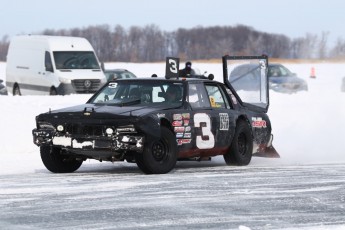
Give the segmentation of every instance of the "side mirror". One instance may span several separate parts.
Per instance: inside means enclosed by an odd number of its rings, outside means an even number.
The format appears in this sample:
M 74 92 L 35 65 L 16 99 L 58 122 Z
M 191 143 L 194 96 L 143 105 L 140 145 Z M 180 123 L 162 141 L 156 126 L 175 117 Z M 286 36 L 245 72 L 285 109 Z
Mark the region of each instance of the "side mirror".
M 54 72 L 54 71 L 51 58 L 50 53 L 47 51 L 45 51 L 45 61 L 44 59 L 45 70 L 50 72 Z
M 49 72 L 54 72 L 53 67 L 51 64 L 46 63 L 45 70 Z

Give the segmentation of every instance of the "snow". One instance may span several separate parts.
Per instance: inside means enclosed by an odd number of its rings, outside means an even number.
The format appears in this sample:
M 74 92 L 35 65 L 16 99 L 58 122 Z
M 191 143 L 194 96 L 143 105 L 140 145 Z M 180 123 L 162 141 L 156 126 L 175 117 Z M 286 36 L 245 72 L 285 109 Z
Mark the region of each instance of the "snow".
M 270 90 L 270 103 L 269 114 L 272 124 L 274 137 L 273 145 L 282 157 L 278 159 L 254 158 L 248 167 L 227 168 L 221 157 L 216 157 L 214 161 L 191 167 L 192 163 L 180 163 L 177 168 L 184 173 L 175 176 L 178 170 L 162 176 L 144 175 L 137 171 L 136 165 L 125 163 L 115 163 L 88 161 L 74 174 L 62 175 L 50 174 L 45 168 L 40 159 L 38 147 L 33 144 L 31 131 L 35 126 L 35 116 L 50 109 L 56 109 L 85 103 L 91 95 L 47 96 L 0 96 L 0 178 L 2 182 L 0 186 L 0 205 L 9 208 L 8 204 L 14 205 L 14 201 L 24 203 L 31 207 L 39 200 L 38 193 L 47 196 L 58 191 L 58 194 L 73 195 L 69 198 L 60 198 L 66 203 L 54 204 L 46 200 L 42 201 L 47 212 L 52 204 L 63 210 L 63 204 L 72 203 L 84 211 L 86 207 L 80 206 L 80 201 L 92 200 L 100 198 L 94 191 L 99 192 L 112 208 L 110 197 L 111 190 L 121 194 L 131 191 L 136 195 L 127 194 L 126 200 L 123 195 L 117 208 L 122 209 L 149 205 L 159 208 L 164 205 L 188 214 L 196 213 L 200 218 L 188 216 L 183 223 L 192 224 L 192 228 L 213 219 L 211 216 L 202 218 L 207 211 L 202 211 L 200 203 L 217 202 L 217 198 L 227 200 L 234 196 L 248 196 L 261 197 L 260 202 L 264 204 L 263 196 L 272 201 L 272 209 L 277 209 L 275 197 L 285 196 L 290 203 L 285 207 L 290 213 L 292 219 L 303 222 L 291 208 L 312 205 L 316 206 L 331 199 L 337 205 L 337 197 L 344 203 L 344 198 L 338 191 L 343 191 L 345 154 L 344 142 L 345 130 L 345 93 L 340 91 L 341 81 L 345 74 L 344 63 L 307 63 L 299 64 L 283 63 L 288 68 L 306 80 L 309 86 L 309 91 L 290 94 L 277 93 Z M 126 68 L 140 77 L 148 77 L 155 73 L 159 76 L 165 75 L 165 63 L 106 63 L 107 68 Z M 314 222 L 311 226 L 300 224 L 304 229 L 345 229 L 344 221 L 338 226 L 328 215 L 320 217 L 320 222 Z M 200 63 L 192 63 L 203 72 L 213 73 L 218 81 L 222 81 L 222 67 L 220 63 Z M 164 219 L 158 220 L 139 213 L 152 222 L 139 223 L 132 219 L 132 228 L 166 226 L 173 224 L 174 220 Z M 276 215 L 272 221 L 272 227 L 262 215 L 257 213 L 258 223 L 263 220 L 264 229 L 278 228 L 297 229 Z M 219 189 L 231 185 L 230 180 L 241 184 L 241 188 L 233 187 L 229 191 L 230 197 L 215 189 L 210 193 L 198 181 L 210 182 Z M 31 229 L 53 227 L 48 224 L 50 219 L 34 209 L 34 214 L 45 219 L 47 225 L 39 225 L 33 221 L 38 217 L 32 216 Z M 239 230 L 256 228 L 238 214 L 238 221 L 232 220 Z M 256 170 L 265 176 L 260 183 L 267 187 L 256 189 Z M 6 63 L 0 63 L 0 79 L 6 80 L 5 74 Z M 7 219 L 7 214 L 0 214 L 0 226 L 4 227 Z M 299 199 L 308 199 L 309 202 L 299 204 L 292 198 L 302 194 Z M 149 195 L 163 197 L 166 203 L 161 204 Z M 312 80 L 309 76 L 312 67 L 316 68 L 316 78 Z M 314 178 L 310 184 L 304 175 L 309 171 Z M 100 203 L 95 202 L 88 206 L 101 211 Z M 103 229 L 102 225 L 96 226 L 94 221 L 85 227 Z M 17 228 L 16 221 L 10 222 L 6 229 Z M 179 180 L 187 184 L 180 190 L 176 187 Z M 286 172 L 287 178 L 274 174 L 280 170 Z M 122 220 L 118 226 L 125 228 L 130 223 Z M 70 220 L 71 228 L 78 228 L 78 222 Z M 201 193 L 198 202 L 193 194 L 196 190 Z M 156 218 L 160 212 L 164 215 L 170 214 L 164 209 L 158 211 Z M 225 223 L 229 220 L 219 217 L 218 223 Z M 320 194 L 306 198 L 305 193 Z M 167 190 L 158 190 L 170 183 Z M 265 178 L 271 178 L 268 184 L 264 183 Z M 141 195 L 147 196 L 146 200 L 140 200 Z M 72 213 L 76 209 L 70 208 L 67 213 Z M 104 217 L 108 217 L 110 213 L 101 213 Z M 38 181 L 36 188 L 29 187 Z M 280 192 L 276 190 L 279 186 L 284 187 Z M 72 187 L 71 183 L 80 185 L 76 188 Z M 183 206 L 184 201 L 193 206 Z M 62 224 L 60 229 L 70 229 Z M 307 220 L 312 217 L 301 214 Z M 61 213 L 61 222 L 66 213 Z M 216 175 L 218 170 L 225 174 Z M 331 178 L 323 172 L 330 172 Z M 337 207 L 344 212 L 344 206 Z M 69 188 L 65 192 L 64 183 Z M 255 204 L 256 208 L 260 209 L 260 204 Z M 133 200 L 140 203 L 132 203 L 128 200 Z M 29 175 L 26 182 L 24 175 Z M 17 182 L 6 177 L 13 177 Z M 209 211 L 216 211 L 209 206 Z M 261 212 L 268 211 L 262 207 Z M 254 205 L 247 200 L 246 204 Z M 80 189 L 85 193 L 77 193 Z M 334 195 L 326 195 L 332 191 Z M 275 225 L 279 220 L 282 224 Z M 294 186 L 290 191 L 288 186 Z M 5 200 L 7 196 L 13 198 Z M 322 218 L 327 218 L 324 223 Z M 105 227 L 106 222 L 101 222 Z M 219 225 L 223 228 L 227 225 Z

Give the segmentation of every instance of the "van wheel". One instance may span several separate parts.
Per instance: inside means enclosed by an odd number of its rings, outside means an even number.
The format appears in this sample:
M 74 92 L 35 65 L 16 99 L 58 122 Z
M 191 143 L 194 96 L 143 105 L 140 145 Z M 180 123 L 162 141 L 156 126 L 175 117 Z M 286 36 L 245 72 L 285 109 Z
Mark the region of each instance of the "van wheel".
M 50 93 L 50 95 L 57 95 L 57 92 L 55 88 L 51 88 Z
M 16 96 L 21 96 L 21 94 L 20 90 L 19 85 L 16 84 L 14 87 L 13 91 L 13 95 Z

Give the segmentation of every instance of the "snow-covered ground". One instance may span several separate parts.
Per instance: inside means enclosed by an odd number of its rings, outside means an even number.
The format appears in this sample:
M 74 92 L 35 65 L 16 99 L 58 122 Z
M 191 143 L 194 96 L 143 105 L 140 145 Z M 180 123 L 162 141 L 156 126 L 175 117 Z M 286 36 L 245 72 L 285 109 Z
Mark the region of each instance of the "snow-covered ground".
M 115 192 L 122 194 L 126 190 L 126 199 L 121 201 L 119 206 L 107 203 L 115 209 L 122 208 L 121 217 L 126 211 L 131 210 L 132 214 L 145 217 L 145 210 L 134 211 L 126 208 L 131 199 L 137 201 L 144 207 L 150 206 L 154 217 L 159 217 L 159 212 L 164 213 L 165 209 L 153 210 L 155 206 L 162 208 L 168 207 L 178 209 L 169 211 L 176 214 L 180 208 L 183 214 L 205 216 L 207 211 L 221 212 L 219 208 L 229 211 L 226 207 L 216 205 L 217 197 L 207 200 L 201 200 L 205 205 L 205 211 L 201 204 L 196 201 L 198 194 L 192 196 L 193 191 L 201 192 L 201 197 L 209 196 L 206 191 L 210 189 L 218 196 L 228 202 L 237 202 L 243 195 L 257 192 L 259 197 L 269 191 L 266 197 L 273 202 L 266 205 L 274 206 L 277 212 L 285 212 L 286 217 L 301 222 L 294 225 L 283 217 L 272 217 L 272 221 L 267 217 L 261 217 L 257 212 L 257 228 L 270 229 L 293 227 L 309 227 L 309 229 L 329 229 L 322 224 L 331 225 L 335 229 L 345 229 L 344 221 L 339 223 L 337 218 L 332 219 L 325 214 L 318 223 L 314 218 L 320 218 L 311 214 L 298 220 L 298 213 L 293 213 L 295 208 L 300 208 L 304 205 L 313 208 L 323 215 L 317 208 L 325 200 L 333 199 L 331 203 L 322 204 L 328 206 L 340 202 L 337 212 L 345 214 L 343 204 L 345 197 L 338 192 L 343 190 L 345 155 L 345 93 L 340 92 L 341 80 L 345 74 L 345 64 L 339 63 L 285 64 L 286 66 L 308 82 L 309 91 L 290 94 L 283 94 L 270 91 L 270 104 L 269 115 L 272 122 L 274 138 L 273 144 L 282 157 L 278 159 L 254 158 L 249 166 L 228 169 L 220 156 L 213 161 L 202 165 L 194 168 L 192 164 L 179 163 L 176 170 L 167 175 L 142 175 L 133 164 L 121 163 L 101 163 L 94 161 L 86 161 L 76 174 L 62 175 L 50 174 L 44 167 L 40 160 L 38 147 L 33 144 L 31 131 L 35 126 L 35 115 L 50 110 L 85 103 L 91 95 L 47 96 L 26 96 L 20 97 L 0 96 L 0 207 L 6 207 L 7 212 L 21 213 L 25 219 L 12 220 L 11 214 L 0 214 L 0 229 L 26 229 L 27 220 L 30 229 L 55 227 L 43 210 L 35 210 L 34 205 L 45 208 L 49 214 L 54 215 L 49 208 L 53 206 L 64 211 L 58 217 L 63 222 L 67 215 L 78 215 L 79 208 L 85 211 L 92 208 L 84 206 L 64 210 L 64 205 L 78 205 L 86 200 L 98 199 L 97 194 L 89 191 L 100 192 L 106 201 L 115 202 L 108 197 Z M 107 63 L 106 68 L 126 68 L 140 77 L 148 77 L 155 73 L 162 77 L 165 72 L 165 63 L 144 64 L 122 63 Z M 164 221 L 157 225 L 153 224 L 156 218 L 147 217 L 151 222 L 140 223 L 131 224 L 118 217 L 121 222 L 120 228 L 144 228 L 157 227 L 163 229 L 172 224 L 175 220 Z M 194 67 L 214 74 L 217 80 L 222 80 L 222 67 L 220 63 L 193 63 Z M 207 228 L 208 219 L 188 217 L 181 225 L 173 225 L 177 229 L 198 228 Z M 289 205 L 280 210 L 275 205 L 277 201 L 276 185 L 282 185 L 287 193 L 291 192 L 297 195 L 289 196 Z M 235 225 L 226 225 L 225 219 L 218 218 L 223 225 L 211 225 L 213 229 L 238 227 L 238 229 L 256 229 L 250 222 L 243 219 L 236 221 L 232 219 Z M 261 172 L 263 177 L 271 178 L 265 184 L 270 190 L 255 190 L 263 183 L 262 178 L 256 182 L 252 179 L 247 189 L 243 179 L 254 178 Z M 166 203 L 151 203 L 150 189 L 154 189 L 152 196 L 164 198 Z M 226 197 L 218 191 L 225 188 L 231 190 L 229 197 L 238 196 L 238 199 Z M 314 175 L 313 184 L 309 184 L 308 179 L 300 179 L 309 172 Z M 5 79 L 5 63 L 0 63 L 0 79 Z M 262 216 L 266 214 L 265 200 L 260 200 L 263 206 L 255 204 L 262 212 Z M 250 210 L 251 202 L 245 202 L 239 206 L 241 210 Z M 72 229 L 78 229 L 78 221 L 72 220 L 67 217 Z M 88 224 L 85 228 L 98 228 L 92 224 L 92 213 L 89 213 Z M 228 182 L 241 183 L 240 189 L 224 182 L 225 176 Z M 95 209 L 101 209 L 98 205 L 103 202 L 101 198 L 99 202 L 88 203 Z M 309 78 L 311 67 L 315 67 L 316 79 Z M 318 182 L 318 170 L 325 183 L 321 182 L 313 189 L 314 183 Z M 147 199 L 137 200 L 142 191 L 146 192 Z M 78 191 L 84 192 L 77 199 L 74 203 L 73 196 Z M 111 216 L 109 212 L 103 212 L 97 217 L 103 218 Z M 235 219 L 238 209 L 233 208 L 230 216 Z M 217 192 L 206 186 L 214 186 L 221 185 Z M 187 210 L 183 203 L 197 205 Z M 161 190 L 166 185 L 170 185 L 164 189 L 172 189 L 171 194 Z M 309 197 L 305 191 L 320 192 Z M 61 224 L 60 229 L 69 229 L 67 224 Z M 43 204 L 34 200 L 54 199 L 50 202 L 43 200 Z M 334 177 L 334 181 L 328 181 L 328 175 Z M 107 228 L 105 224 L 97 227 L 101 229 Z M 327 188 L 323 187 L 326 182 L 331 184 Z M 68 199 L 64 194 L 67 185 Z M 217 177 L 217 170 L 224 176 Z M 306 199 L 297 207 L 300 199 Z M 287 172 L 285 177 L 278 171 Z M 322 192 L 326 190 L 332 190 L 332 193 Z M 28 213 L 24 214 L 24 210 L 28 207 Z M 203 225 L 190 225 L 195 222 Z M 176 189 L 183 183 L 181 190 Z M 39 217 L 46 222 L 40 223 Z M 308 219 L 313 224 L 308 226 Z M 331 173 L 324 175 L 325 170 Z M 137 204 L 131 203 L 132 208 Z M 110 173 L 104 175 L 105 170 Z M 17 221 L 22 224 L 16 225 Z

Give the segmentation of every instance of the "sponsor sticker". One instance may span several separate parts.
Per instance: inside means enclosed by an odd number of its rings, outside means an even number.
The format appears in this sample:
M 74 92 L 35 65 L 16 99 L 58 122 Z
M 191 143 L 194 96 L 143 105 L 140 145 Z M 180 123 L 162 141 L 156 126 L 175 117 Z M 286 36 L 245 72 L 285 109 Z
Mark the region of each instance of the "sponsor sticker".
M 183 113 L 182 116 L 183 119 L 190 119 L 190 113 Z
M 191 126 L 186 126 L 185 128 L 185 132 L 190 132 L 191 130 Z
M 183 121 L 179 120 L 176 120 L 172 122 L 172 126 L 183 126 Z
M 191 133 L 184 133 L 184 138 L 191 138 Z
M 267 128 L 266 121 L 261 118 L 263 117 L 252 117 L 252 127 L 257 128 L 266 128 L 266 126 Z
M 173 120 L 182 120 L 182 114 L 173 114 Z
M 188 126 L 190 121 L 191 120 L 185 120 L 187 119 L 183 120 L 183 122 L 184 126 Z
M 178 145 L 188 144 L 191 143 L 191 139 L 178 139 L 177 141 Z
M 175 134 L 176 133 L 183 133 L 185 131 L 185 127 L 174 127 Z
M 184 137 L 184 133 L 176 133 L 176 138 L 183 138 Z
M 229 115 L 226 113 L 219 113 L 220 119 L 220 128 L 218 129 L 223 130 L 228 130 L 229 128 Z
M 215 100 L 213 96 L 210 96 L 209 99 L 210 99 L 211 107 L 217 107 L 216 104 Z

